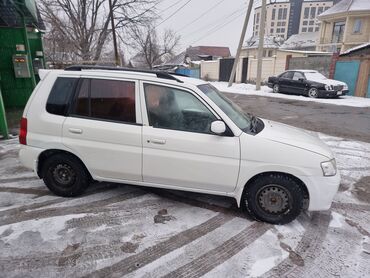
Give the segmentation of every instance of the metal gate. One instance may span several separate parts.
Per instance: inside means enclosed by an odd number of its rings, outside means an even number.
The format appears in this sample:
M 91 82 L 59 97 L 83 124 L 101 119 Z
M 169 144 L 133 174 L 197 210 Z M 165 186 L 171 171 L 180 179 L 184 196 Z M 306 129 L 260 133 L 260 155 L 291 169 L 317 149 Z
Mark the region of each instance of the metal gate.
M 243 58 L 242 67 L 242 74 L 241 83 L 247 83 L 248 66 L 248 58 Z
M 354 95 L 356 90 L 356 86 L 359 70 L 360 65 L 360 61 L 356 60 L 352 61 L 337 61 L 336 64 L 335 70 L 334 79 L 347 83 L 347 84 L 349 88 L 349 95 Z
M 226 59 L 220 59 L 220 64 L 219 77 L 219 81 L 223 81 L 228 82 L 230 78 L 235 58 L 228 58 Z M 235 77 L 234 80 L 235 82 Z

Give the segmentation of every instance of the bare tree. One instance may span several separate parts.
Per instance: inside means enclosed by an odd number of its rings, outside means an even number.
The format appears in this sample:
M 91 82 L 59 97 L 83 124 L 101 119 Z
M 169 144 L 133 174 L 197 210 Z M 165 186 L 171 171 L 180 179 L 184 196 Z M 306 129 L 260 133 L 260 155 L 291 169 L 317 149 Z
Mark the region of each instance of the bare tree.
M 165 30 L 162 36 L 158 36 L 156 28 L 150 25 L 146 25 L 145 27 L 141 28 L 135 27 L 131 28 L 130 37 L 131 37 L 131 41 L 130 45 L 132 49 L 136 50 L 136 54 L 134 59 L 138 61 L 137 66 L 142 67 L 150 68 L 151 69 L 156 65 L 163 63 L 167 59 L 174 56 L 177 47 L 178 47 L 180 40 L 180 36 L 176 35 L 174 31 L 170 30 Z
M 106 44 L 110 39 L 111 32 L 110 28 L 110 21 L 112 14 L 107 5 L 107 1 L 101 0 L 38 0 L 39 7 L 44 20 L 49 28 L 54 33 L 47 37 L 58 39 L 57 42 L 62 44 L 67 43 L 80 60 L 99 60 Z M 140 26 L 146 24 L 155 14 L 155 6 L 158 0 L 113 0 L 112 4 L 117 29 L 127 29 L 133 26 Z M 55 33 L 58 37 L 53 37 Z

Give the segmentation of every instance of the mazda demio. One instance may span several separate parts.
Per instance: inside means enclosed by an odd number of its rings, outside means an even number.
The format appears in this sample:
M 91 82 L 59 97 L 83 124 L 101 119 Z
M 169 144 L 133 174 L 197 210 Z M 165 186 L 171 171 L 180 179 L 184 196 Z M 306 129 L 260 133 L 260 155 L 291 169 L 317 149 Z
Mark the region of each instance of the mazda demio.
M 60 196 L 71 197 L 81 195 L 92 181 L 109 182 L 187 191 L 235 197 L 238 206 L 255 219 L 275 224 L 285 224 L 295 219 L 303 210 L 314 211 L 329 209 L 340 182 L 340 178 L 332 152 L 318 137 L 302 130 L 245 113 L 236 105 L 210 84 L 204 81 L 159 71 L 143 71 L 121 68 L 111 68 L 92 66 L 72 66 L 64 70 L 39 70 L 40 81 L 28 101 L 21 120 L 20 135 L 20 160 L 27 167 L 33 169 L 53 193 Z

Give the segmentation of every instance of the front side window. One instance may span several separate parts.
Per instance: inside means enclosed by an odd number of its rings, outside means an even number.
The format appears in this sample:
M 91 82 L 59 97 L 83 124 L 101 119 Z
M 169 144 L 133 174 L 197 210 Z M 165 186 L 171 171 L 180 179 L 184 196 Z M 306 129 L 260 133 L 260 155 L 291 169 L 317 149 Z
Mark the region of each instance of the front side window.
M 250 132 L 252 119 L 250 115 L 244 113 L 240 107 L 235 104 L 221 93 L 213 86 L 209 84 L 204 84 L 197 87 L 218 106 L 235 124 L 237 126 L 242 130 L 246 132 Z
M 218 120 L 215 116 L 202 102 L 189 92 L 173 88 L 150 84 L 145 84 L 144 89 L 149 125 L 155 128 L 171 129 L 174 130 L 211 134 L 210 128 L 212 122 Z
M 78 78 L 58 77 L 55 82 L 53 86 L 47 101 L 46 108 L 47 112 L 57 115 L 66 116 L 67 114 L 70 101 L 75 89 L 75 87 L 78 81 Z
M 296 80 L 297 81 L 301 79 L 305 79 L 303 74 L 299 72 L 295 72 L 293 76 L 293 80 Z
M 74 113 L 76 115 L 97 119 L 122 122 L 127 123 L 136 123 L 135 98 L 135 82 L 114 80 L 94 79 L 82 79 L 80 84 L 79 91 L 75 104 Z

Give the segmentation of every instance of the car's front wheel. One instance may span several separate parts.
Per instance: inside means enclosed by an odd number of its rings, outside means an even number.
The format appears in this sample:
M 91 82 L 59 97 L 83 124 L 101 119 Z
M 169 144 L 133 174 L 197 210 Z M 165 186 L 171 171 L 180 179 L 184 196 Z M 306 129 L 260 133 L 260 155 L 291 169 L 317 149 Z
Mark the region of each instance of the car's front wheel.
M 280 92 L 280 88 L 279 84 L 274 84 L 273 87 L 273 93 L 279 93 Z
M 70 155 L 64 154 L 57 154 L 48 158 L 43 164 L 42 170 L 44 183 L 48 187 L 50 191 L 59 196 L 66 197 L 73 197 L 81 195 L 85 191 L 89 185 L 90 181 L 90 177 L 87 171 L 80 161 L 74 157 Z
M 274 224 L 285 224 L 294 220 L 302 211 L 304 200 L 304 192 L 300 185 L 294 179 L 287 175 L 274 173 L 263 175 L 255 179 L 252 183 L 248 185 L 243 194 L 242 199 L 242 206 L 254 219 Z
M 308 96 L 311 98 L 318 98 L 319 94 L 318 89 L 316 88 L 310 88 L 308 92 Z

